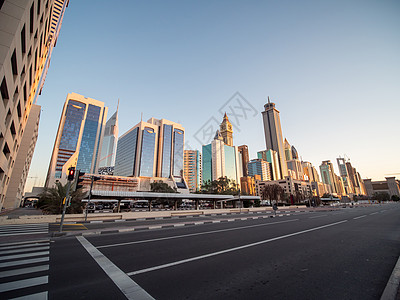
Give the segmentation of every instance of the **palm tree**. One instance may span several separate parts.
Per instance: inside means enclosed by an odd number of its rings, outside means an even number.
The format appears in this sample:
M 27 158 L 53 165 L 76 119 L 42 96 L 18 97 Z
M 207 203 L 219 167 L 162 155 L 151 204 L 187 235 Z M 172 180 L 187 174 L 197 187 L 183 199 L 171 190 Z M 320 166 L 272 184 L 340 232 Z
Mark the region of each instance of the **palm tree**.
M 61 214 L 63 209 L 63 201 L 66 196 L 67 184 L 63 185 L 61 183 L 57 182 L 55 187 L 49 188 L 45 188 L 43 192 L 39 196 L 39 200 L 37 206 L 37 208 L 41 209 L 45 214 Z M 84 198 L 84 194 L 81 189 L 79 189 L 71 194 L 71 204 L 67 208 L 66 213 L 82 213 L 84 204 L 80 201 Z

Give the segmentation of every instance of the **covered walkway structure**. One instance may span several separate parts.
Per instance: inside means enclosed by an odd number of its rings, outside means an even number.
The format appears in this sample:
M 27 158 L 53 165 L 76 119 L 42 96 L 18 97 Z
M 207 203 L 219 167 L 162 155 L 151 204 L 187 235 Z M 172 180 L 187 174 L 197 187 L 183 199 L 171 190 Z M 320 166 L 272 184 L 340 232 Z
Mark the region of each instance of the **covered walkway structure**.
M 94 198 L 98 201 L 103 199 L 114 200 L 118 200 L 118 209 L 122 200 L 147 200 L 149 204 L 149 210 L 150 212 L 152 207 L 151 202 L 154 201 L 169 201 L 174 203 L 174 209 L 176 210 L 178 207 L 178 201 L 183 200 L 191 200 L 195 202 L 196 210 L 199 210 L 199 201 L 205 201 L 213 203 L 213 208 L 215 209 L 218 202 L 222 207 L 225 202 L 231 201 L 234 203 L 239 200 L 240 207 L 243 207 L 243 200 L 249 200 L 253 201 L 256 200 L 260 200 L 260 196 L 248 196 L 232 195 L 210 194 L 191 194 L 169 193 L 141 192 L 115 191 L 92 190 L 91 197 Z

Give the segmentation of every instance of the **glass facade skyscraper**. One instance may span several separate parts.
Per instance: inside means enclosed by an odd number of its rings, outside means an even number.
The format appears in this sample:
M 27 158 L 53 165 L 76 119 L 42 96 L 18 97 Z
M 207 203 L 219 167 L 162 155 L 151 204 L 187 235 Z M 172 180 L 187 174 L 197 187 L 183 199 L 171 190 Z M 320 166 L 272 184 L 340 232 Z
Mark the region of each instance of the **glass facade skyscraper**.
M 210 144 L 202 146 L 202 159 L 203 167 L 202 176 L 203 182 L 210 180 L 210 181 L 217 180 L 221 177 L 226 177 L 231 180 L 236 184 L 240 184 L 240 179 L 243 175 L 241 160 L 238 149 L 238 147 L 226 145 L 218 130 L 214 139 Z
M 160 120 L 152 118 L 145 122 L 141 121 L 121 137 L 118 141 L 114 175 L 121 176 L 144 177 L 151 177 L 170 178 L 171 176 L 179 178 L 183 178 L 183 164 L 184 128 L 179 124 L 163 119 Z M 135 129 L 136 135 L 133 134 L 133 129 Z M 126 149 L 128 144 L 130 145 L 128 150 Z M 177 185 L 182 182 L 178 180 Z M 133 151 L 137 152 L 133 156 Z
M 183 163 L 184 143 L 184 131 L 179 129 L 174 129 L 174 143 L 173 170 L 173 176 L 183 177 Z
M 86 173 L 96 173 L 98 165 L 98 158 L 100 152 L 107 110 L 103 102 L 82 96 L 78 94 L 72 93 L 67 95 L 67 99 L 65 103 L 59 126 L 46 180 L 46 187 L 54 186 L 55 182 L 59 181 L 63 183 L 66 182 L 66 176 L 69 167 L 73 167 Z
M 161 177 L 163 177 L 167 178 L 170 176 L 171 162 L 172 141 L 172 125 L 163 124 L 163 147 L 162 160 L 161 173 Z
M 150 177 L 154 177 L 154 155 L 156 148 L 156 133 L 153 128 L 145 127 L 142 133 L 141 153 L 140 164 L 139 176 Z
M 212 148 L 211 144 L 207 144 L 209 145 L 203 145 L 202 148 L 202 178 L 203 182 L 212 181 Z
M 115 161 L 117 145 L 119 131 L 118 126 L 118 112 L 119 102 L 118 104 L 117 110 L 106 123 L 104 132 L 103 143 L 102 143 L 100 159 L 99 163 L 99 167 L 103 168 L 110 167 L 115 167 Z
M 119 138 L 116 156 L 114 173 L 120 176 L 132 176 L 135 172 L 135 166 L 137 146 L 138 135 L 139 129 L 138 127 L 132 129 Z

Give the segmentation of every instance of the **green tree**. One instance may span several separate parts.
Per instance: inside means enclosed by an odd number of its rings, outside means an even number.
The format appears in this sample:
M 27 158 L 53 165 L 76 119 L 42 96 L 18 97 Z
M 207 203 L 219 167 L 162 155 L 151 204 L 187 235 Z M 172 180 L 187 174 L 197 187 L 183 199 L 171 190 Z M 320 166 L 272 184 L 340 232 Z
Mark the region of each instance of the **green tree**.
M 57 182 L 55 187 L 51 188 L 45 188 L 43 192 L 39 196 L 39 200 L 37 204 L 37 208 L 41 209 L 45 214 L 61 214 L 63 209 L 63 201 L 66 196 L 67 184 L 63 185 L 61 183 Z M 66 212 L 68 214 L 77 214 L 83 212 L 84 203 L 82 203 L 82 199 L 84 198 L 84 194 L 81 189 L 70 193 L 71 200 L 71 204 L 67 207 Z
M 391 197 L 391 201 L 397 201 L 395 202 L 400 201 L 400 197 L 396 195 L 392 195 Z
M 373 199 L 379 201 L 377 202 L 389 201 L 390 199 L 390 195 L 386 192 L 377 192 L 373 194 Z
M 269 200 L 272 207 L 272 201 L 276 201 L 277 202 L 281 200 L 285 199 L 285 195 L 284 190 L 280 185 L 276 184 L 265 184 L 261 191 L 261 198 L 264 200 Z
M 161 181 L 156 181 L 150 184 L 151 190 L 151 192 L 168 193 L 177 193 L 177 192 L 176 188 L 174 188 L 170 187 L 167 183 L 164 183 L 164 182 L 160 180 Z
M 225 176 L 226 177 L 221 177 L 217 180 L 212 181 L 208 180 L 209 181 L 204 181 L 202 187 L 202 193 L 209 194 L 218 194 L 233 195 L 237 195 L 240 191 L 237 186 L 235 182 L 235 181 L 230 179 Z

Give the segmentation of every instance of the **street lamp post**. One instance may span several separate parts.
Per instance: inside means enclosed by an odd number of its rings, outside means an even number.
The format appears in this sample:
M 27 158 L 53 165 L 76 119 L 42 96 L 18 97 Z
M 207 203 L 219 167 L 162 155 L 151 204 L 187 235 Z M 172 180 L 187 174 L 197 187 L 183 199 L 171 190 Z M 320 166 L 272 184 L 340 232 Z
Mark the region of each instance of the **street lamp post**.
M 93 186 L 93 182 L 98 180 L 101 178 L 93 175 L 91 177 L 91 182 L 88 198 L 88 202 L 86 206 L 85 213 L 85 222 L 87 221 L 88 209 L 90 203 L 92 190 Z

